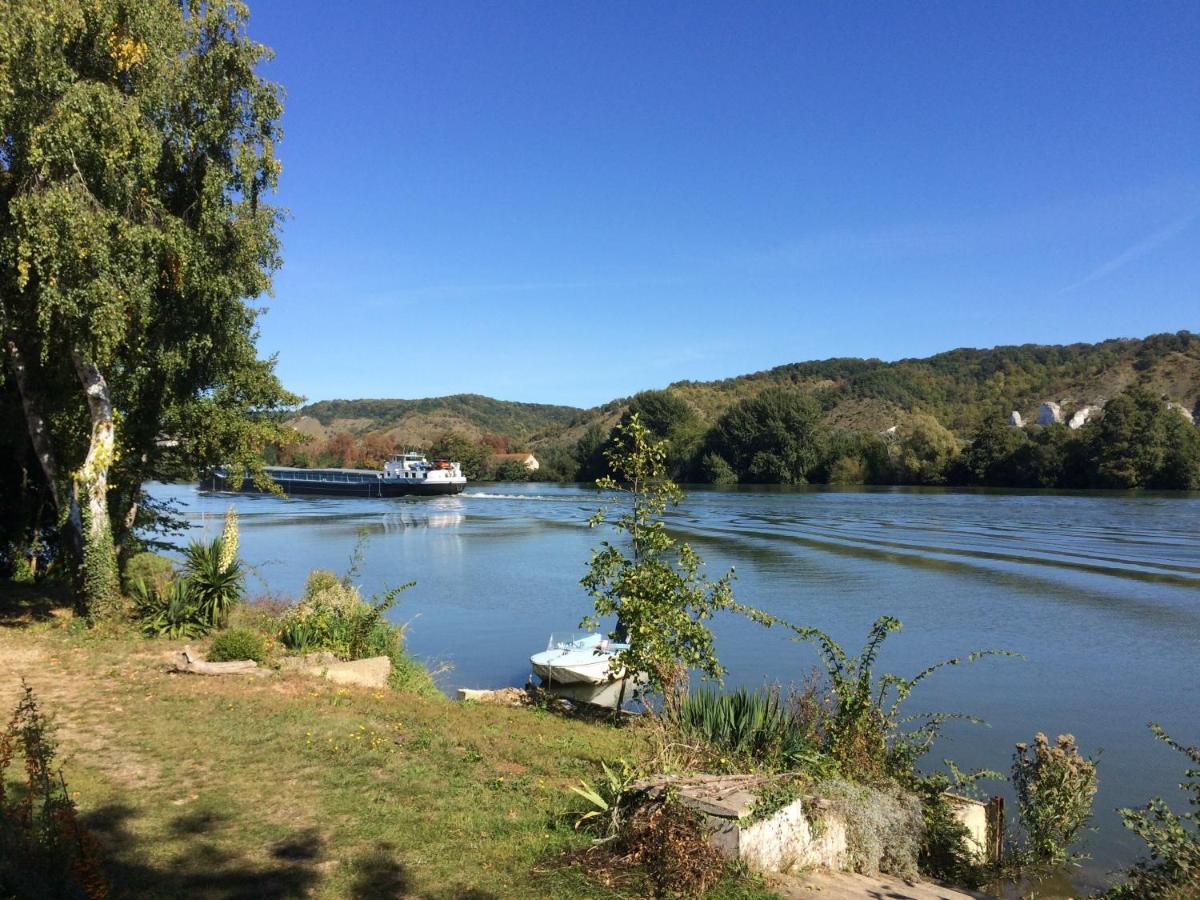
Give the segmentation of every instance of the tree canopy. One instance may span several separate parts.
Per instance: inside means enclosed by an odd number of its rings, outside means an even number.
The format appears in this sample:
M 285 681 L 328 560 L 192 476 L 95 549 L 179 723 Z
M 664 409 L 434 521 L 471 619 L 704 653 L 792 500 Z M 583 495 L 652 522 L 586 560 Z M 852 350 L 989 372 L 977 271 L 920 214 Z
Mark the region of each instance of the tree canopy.
M 127 542 L 140 516 L 141 483 L 154 476 L 223 462 L 261 471 L 261 450 L 279 437 L 280 412 L 296 402 L 274 375 L 274 360 L 257 358 L 256 299 L 269 292 L 279 257 L 280 211 L 267 202 L 280 172 L 274 146 L 280 137 L 281 90 L 257 74 L 270 51 L 248 37 L 246 7 L 230 1 L 10 0 L 0 21 L 0 315 L 7 366 L 0 394 L 4 422 L 25 424 L 0 436 L 8 450 L 0 481 L 6 508 L 13 499 L 18 509 L 5 523 L 10 543 L 20 544 L 45 527 L 75 536 L 84 556 L 84 592 L 93 609 L 115 594 L 114 542 Z

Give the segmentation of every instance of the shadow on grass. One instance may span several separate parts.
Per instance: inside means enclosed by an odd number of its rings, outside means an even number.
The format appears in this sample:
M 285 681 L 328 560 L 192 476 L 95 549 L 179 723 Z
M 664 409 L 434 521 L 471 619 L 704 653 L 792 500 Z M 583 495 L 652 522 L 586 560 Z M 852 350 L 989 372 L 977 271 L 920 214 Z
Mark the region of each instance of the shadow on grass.
M 419 891 L 406 867 L 396 860 L 396 849 L 388 843 L 350 860 L 338 860 L 315 829 L 303 828 L 266 848 L 269 862 L 246 859 L 217 844 L 216 835 L 235 827 L 225 816 L 208 810 L 180 814 L 166 825 L 172 835 L 187 841 L 187 851 L 167 854 L 153 840 L 135 833 L 134 822 L 138 813 L 125 804 L 109 804 L 80 817 L 80 821 L 102 844 L 104 864 L 115 897 L 187 898 L 293 898 L 311 895 L 331 867 L 345 862 L 353 873 L 347 895 L 355 900 L 381 898 L 454 898 L 458 900 L 496 900 L 496 895 L 475 889 L 451 886 L 428 892 Z
M 115 896 L 172 897 L 286 898 L 307 895 L 319 881 L 322 873 L 315 867 L 323 852 L 321 838 L 310 830 L 300 831 L 268 849 L 272 861 L 265 865 L 236 857 L 208 837 L 227 826 L 224 817 L 211 812 L 189 813 L 178 816 L 167 826 L 173 835 L 189 840 L 186 852 L 163 856 L 161 848 L 135 834 L 131 826 L 138 813 L 124 804 L 109 804 L 80 817 L 80 821 L 97 837 L 103 848 L 104 863 Z
M 0 627 L 17 628 L 53 619 L 55 610 L 74 609 L 70 593 L 66 585 L 48 582 L 34 585 L 0 579 Z

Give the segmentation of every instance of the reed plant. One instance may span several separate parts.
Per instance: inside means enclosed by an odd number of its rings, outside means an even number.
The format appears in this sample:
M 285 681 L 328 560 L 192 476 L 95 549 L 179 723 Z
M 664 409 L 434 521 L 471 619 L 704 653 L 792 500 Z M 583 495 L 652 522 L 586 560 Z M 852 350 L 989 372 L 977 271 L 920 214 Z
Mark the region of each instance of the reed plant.
M 817 767 L 823 762 L 817 740 L 817 722 L 803 711 L 801 705 L 783 697 L 779 689 L 753 691 L 741 688 L 729 694 L 707 687 L 690 692 L 677 706 L 673 723 L 683 738 L 697 741 L 726 757 L 771 769 L 788 770 Z

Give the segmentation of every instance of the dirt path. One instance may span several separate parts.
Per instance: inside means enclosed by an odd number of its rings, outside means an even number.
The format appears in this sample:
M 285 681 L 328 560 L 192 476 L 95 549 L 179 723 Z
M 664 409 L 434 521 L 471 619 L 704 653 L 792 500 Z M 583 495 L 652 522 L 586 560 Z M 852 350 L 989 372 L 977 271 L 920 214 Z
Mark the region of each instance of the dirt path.
M 781 877 L 778 881 L 773 880 L 771 886 L 786 900 L 874 900 L 971 900 L 985 895 L 945 887 L 927 882 L 908 883 L 900 879 L 888 876 L 871 877 L 847 873 L 815 872 L 802 875 Z

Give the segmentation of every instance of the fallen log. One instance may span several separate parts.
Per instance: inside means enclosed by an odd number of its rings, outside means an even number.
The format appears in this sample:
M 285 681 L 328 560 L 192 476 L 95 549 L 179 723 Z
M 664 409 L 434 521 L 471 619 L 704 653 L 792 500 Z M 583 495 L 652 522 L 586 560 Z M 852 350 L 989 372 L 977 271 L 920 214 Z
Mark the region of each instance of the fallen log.
M 222 675 L 265 675 L 270 674 L 269 670 L 260 669 L 253 660 L 221 662 L 209 662 L 199 658 L 189 646 L 185 646 L 182 651 L 172 654 L 172 661 L 175 671 L 186 673 L 217 676 Z

